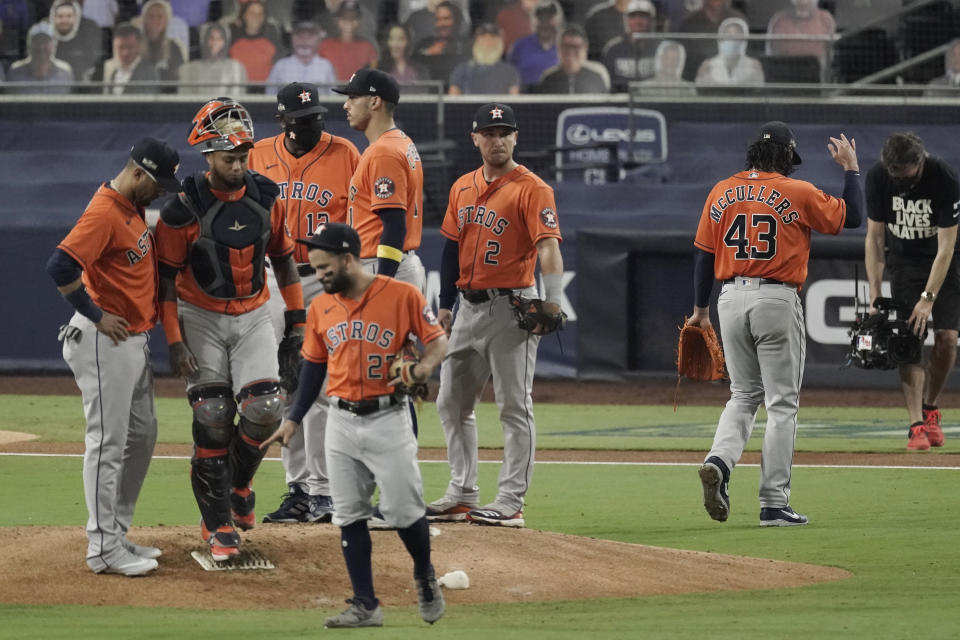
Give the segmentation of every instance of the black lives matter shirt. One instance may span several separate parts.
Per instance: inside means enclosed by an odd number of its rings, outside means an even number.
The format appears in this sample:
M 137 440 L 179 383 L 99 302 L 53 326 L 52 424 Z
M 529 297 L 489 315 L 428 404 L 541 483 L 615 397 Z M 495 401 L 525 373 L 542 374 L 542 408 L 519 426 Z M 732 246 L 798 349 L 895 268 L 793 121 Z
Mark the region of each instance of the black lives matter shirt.
M 905 190 L 894 181 L 879 162 L 869 170 L 866 180 L 866 194 L 869 219 L 885 223 L 887 262 L 894 265 L 906 262 L 915 263 L 919 261 L 932 262 L 937 252 L 937 227 L 949 227 L 958 225 L 960 184 L 954 171 L 938 157 L 926 156 L 921 177 L 915 186 Z M 958 241 L 954 255 L 955 264 L 960 245 Z

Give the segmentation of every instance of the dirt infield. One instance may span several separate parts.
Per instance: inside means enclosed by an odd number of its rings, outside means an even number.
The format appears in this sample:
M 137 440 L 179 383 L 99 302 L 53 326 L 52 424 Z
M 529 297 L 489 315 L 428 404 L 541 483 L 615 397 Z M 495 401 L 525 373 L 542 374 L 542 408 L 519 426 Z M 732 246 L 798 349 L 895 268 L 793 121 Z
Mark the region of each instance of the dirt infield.
M 86 545 L 82 522 L 73 527 L 0 527 L 0 545 L 5 555 L 5 579 L 0 582 L 0 602 L 35 604 L 127 605 L 180 607 L 287 608 L 337 607 L 351 594 L 339 547 L 339 530 L 331 525 L 260 525 L 244 535 L 244 544 L 265 554 L 278 568 L 268 571 L 205 572 L 189 555 L 202 547 L 198 527 L 147 527 L 130 532 L 134 541 L 163 548 L 160 568 L 146 579 L 93 575 L 82 561 Z M 470 589 L 445 592 L 449 604 L 492 602 L 540 601 L 791 587 L 847 578 L 849 573 L 833 568 L 628 544 L 527 529 L 517 530 L 459 524 L 434 526 L 434 562 L 439 574 L 461 568 L 471 577 Z M 673 404 L 675 381 L 661 380 L 624 384 L 538 380 L 534 393 L 534 401 L 597 404 Z M 395 532 L 374 532 L 374 565 L 378 594 L 388 606 L 415 605 L 417 596 L 410 579 L 410 560 Z M 700 462 L 703 454 L 690 452 L 538 451 L 538 460 Z M 799 453 L 796 464 L 954 464 L 953 456 L 818 454 Z M 804 390 L 804 403 L 810 405 L 900 406 L 901 395 L 887 391 Z M 48 394 L 79 395 L 72 378 L 0 377 L 0 394 Z M 8 433 L 0 436 L 0 452 L 82 453 L 82 443 L 36 443 Z M 683 382 L 680 399 L 696 397 L 696 404 L 724 404 L 728 394 L 726 386 Z M 157 379 L 157 395 L 182 398 L 184 389 L 178 379 Z M 190 455 L 185 445 L 158 445 L 157 455 Z M 445 450 L 422 449 L 421 459 L 445 459 Z M 482 458 L 500 460 L 500 450 L 482 450 Z M 290 601 L 289 584 L 298 584 L 298 600 Z M 743 462 L 758 462 L 758 454 L 747 453 Z M 217 598 L 197 597 L 215 591 Z

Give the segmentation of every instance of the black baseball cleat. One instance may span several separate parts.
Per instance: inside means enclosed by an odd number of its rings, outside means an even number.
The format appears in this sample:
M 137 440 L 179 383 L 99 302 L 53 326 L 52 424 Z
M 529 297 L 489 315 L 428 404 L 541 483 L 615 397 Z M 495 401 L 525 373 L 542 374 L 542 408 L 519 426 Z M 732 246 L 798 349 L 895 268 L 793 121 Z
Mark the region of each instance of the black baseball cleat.
M 703 490 L 703 502 L 706 510 L 712 519 L 723 522 L 728 519 L 730 508 L 730 501 L 728 493 L 728 486 L 730 473 L 726 464 L 718 456 L 709 456 L 699 470 L 699 474 Z
M 799 526 L 808 524 L 808 518 L 804 515 L 796 513 L 791 507 L 785 506 L 786 507 L 761 508 L 760 517 L 760 527 L 767 527 Z

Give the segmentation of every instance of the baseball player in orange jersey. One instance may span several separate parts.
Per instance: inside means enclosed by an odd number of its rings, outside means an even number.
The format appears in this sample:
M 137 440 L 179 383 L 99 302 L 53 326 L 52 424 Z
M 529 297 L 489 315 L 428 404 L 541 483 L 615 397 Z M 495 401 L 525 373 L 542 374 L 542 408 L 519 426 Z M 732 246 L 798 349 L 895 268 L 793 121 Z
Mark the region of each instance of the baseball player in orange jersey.
M 175 174 L 179 161 L 178 154 L 164 142 L 146 137 L 134 145 L 124 169 L 112 180 L 101 185 L 78 221 L 52 254 L 46 267 L 59 290 L 77 311 L 61 331 L 64 358 L 74 374 L 82 395 L 86 425 L 83 483 L 87 510 L 87 565 L 96 573 L 114 573 L 131 576 L 142 575 L 156 568 L 161 549 L 133 544 L 127 537 L 137 500 L 149 466 L 157 434 L 148 334 L 157 321 L 157 266 L 152 235 L 144 219 L 144 207 L 163 192 L 180 189 Z
M 553 190 L 527 168 L 515 162 L 512 156 L 518 134 L 513 108 L 501 103 L 481 105 L 474 118 L 471 136 L 483 159 L 482 167 L 459 178 L 452 187 L 441 231 L 447 239 L 442 255 L 439 321 L 451 335 L 448 355 L 443 364 L 437 405 L 447 444 L 451 479 L 444 496 L 426 507 L 429 520 L 469 520 L 478 524 L 524 527 L 523 507 L 533 470 L 535 446 L 535 427 L 531 394 L 540 335 L 519 328 L 508 297 L 513 293 L 536 298 L 535 269 L 538 258 L 544 285 L 545 311 L 558 314 L 562 290 L 563 261 L 559 246 L 561 239 Z M 477 429 L 474 407 L 491 374 L 504 435 L 504 454 L 495 501 L 479 508 Z M 452 324 L 452 309 L 458 287 L 461 294 L 456 322 Z
M 808 182 L 787 177 L 801 161 L 793 132 L 781 121 L 765 123 L 747 151 L 745 170 L 715 184 L 705 202 L 695 239 L 694 308 L 688 324 L 710 327 L 709 302 L 714 278 L 723 283 L 717 307 L 732 395 L 721 415 L 711 450 L 699 470 L 705 508 L 713 520 L 726 521 L 730 511 L 728 488 L 731 471 L 738 462 L 751 433 L 758 408 L 764 402 L 768 418 L 763 439 L 759 494 L 761 526 L 807 525 L 808 519 L 790 508 L 790 486 L 799 396 L 805 357 L 805 324 L 798 291 L 806 279 L 811 231 L 835 235 L 845 228 L 856 228 L 862 223 L 864 204 L 854 139 L 831 137 L 828 148 L 834 160 L 846 170 L 842 199 L 830 196 Z
M 346 85 L 335 87 L 333 91 L 348 96 L 343 106 L 350 126 L 363 132 L 370 144 L 364 151 L 350 183 L 350 199 L 346 223 L 356 228 L 361 239 L 361 257 L 365 266 L 374 273 L 395 277 L 415 285 L 423 292 L 425 288 L 425 272 L 416 250 L 420 245 L 422 233 L 422 214 L 423 168 L 416 146 L 406 134 L 395 126 L 393 114 L 399 101 L 399 87 L 395 79 L 383 71 L 365 68 L 357 71 Z
M 350 179 L 359 161 L 359 153 L 351 141 L 324 131 L 324 108 L 319 102 L 318 89 L 314 84 L 294 82 L 282 88 L 277 95 L 277 115 L 283 128 L 282 134 L 259 140 L 249 154 L 249 168 L 273 180 L 281 189 L 277 200 L 285 207 L 287 227 L 295 237 L 310 237 L 317 227 L 329 221 L 346 222 Z M 326 399 L 323 395 L 304 417 L 303 426 L 282 453 L 288 491 L 278 509 L 264 516 L 263 521 L 272 523 L 325 522 L 330 520 L 332 507 L 323 451 Z M 294 255 L 303 290 L 306 305 L 323 290 L 309 263 L 306 246 L 297 245 Z M 271 296 L 269 302 L 278 342 L 285 331 L 283 300 L 274 278 L 268 278 Z
M 201 535 L 208 542 L 213 560 L 225 560 L 239 553 L 240 539 L 235 527 L 246 529 L 254 527 L 254 495 L 250 485 L 264 453 L 258 447 L 280 424 L 285 398 L 279 383 L 277 346 L 267 301 L 265 258 L 269 257 L 287 308 L 289 332 L 302 334 L 305 318 L 301 286 L 293 258 L 294 244 L 285 226 L 283 203 L 277 200 L 280 188 L 268 178 L 247 170 L 248 152 L 253 143 L 253 125 L 246 108 L 230 98 L 217 98 L 205 104 L 196 115 L 187 141 L 204 153 L 210 170 L 184 179 L 182 193 L 163 208 L 157 226 L 161 311 L 174 373 L 186 378 L 188 398 L 193 409 L 194 454 L 191 461 L 192 488 L 202 516 Z
M 287 418 L 275 434 L 261 444 L 262 449 L 277 440 L 287 443 L 318 394 L 325 376 L 331 401 L 326 428 L 326 454 L 334 505 L 333 523 L 340 527 L 342 549 L 354 592 L 347 610 L 325 620 L 325 627 L 382 626 L 383 615 L 374 591 L 371 564 L 371 540 L 367 524 L 373 513 L 371 498 L 376 486 L 381 491 L 383 518 L 397 531 L 413 561 L 421 617 L 432 624 L 444 614 L 444 602 L 430 558 L 430 536 L 424 509 L 422 480 L 417 462 L 417 446 L 405 397 L 395 392 L 401 377 L 390 379 L 388 372 L 392 360 L 412 333 L 426 346 L 421 359 L 409 372 L 415 380 L 426 380 L 445 355 L 447 339 L 433 312 L 421 293 L 412 285 L 366 271 L 360 262 L 361 240 L 356 231 L 348 225 L 332 223 L 323 226 L 311 237 L 299 240 L 309 247 L 309 258 L 326 293 L 315 298 L 310 305 L 303 348 L 304 362 L 295 399 Z

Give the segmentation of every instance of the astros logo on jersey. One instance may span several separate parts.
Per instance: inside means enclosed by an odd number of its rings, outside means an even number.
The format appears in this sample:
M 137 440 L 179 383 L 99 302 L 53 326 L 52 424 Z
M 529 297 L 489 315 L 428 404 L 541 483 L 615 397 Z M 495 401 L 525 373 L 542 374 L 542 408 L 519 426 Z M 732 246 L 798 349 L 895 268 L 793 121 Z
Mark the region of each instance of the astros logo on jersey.
M 395 187 L 394 183 L 392 179 L 384 176 L 377 179 L 374 184 L 376 196 L 380 199 L 385 199 L 394 195 Z
M 554 210 L 549 208 L 545 208 L 540 212 L 540 216 L 541 220 L 545 226 L 552 229 L 557 228 L 558 224 L 556 214 Z

